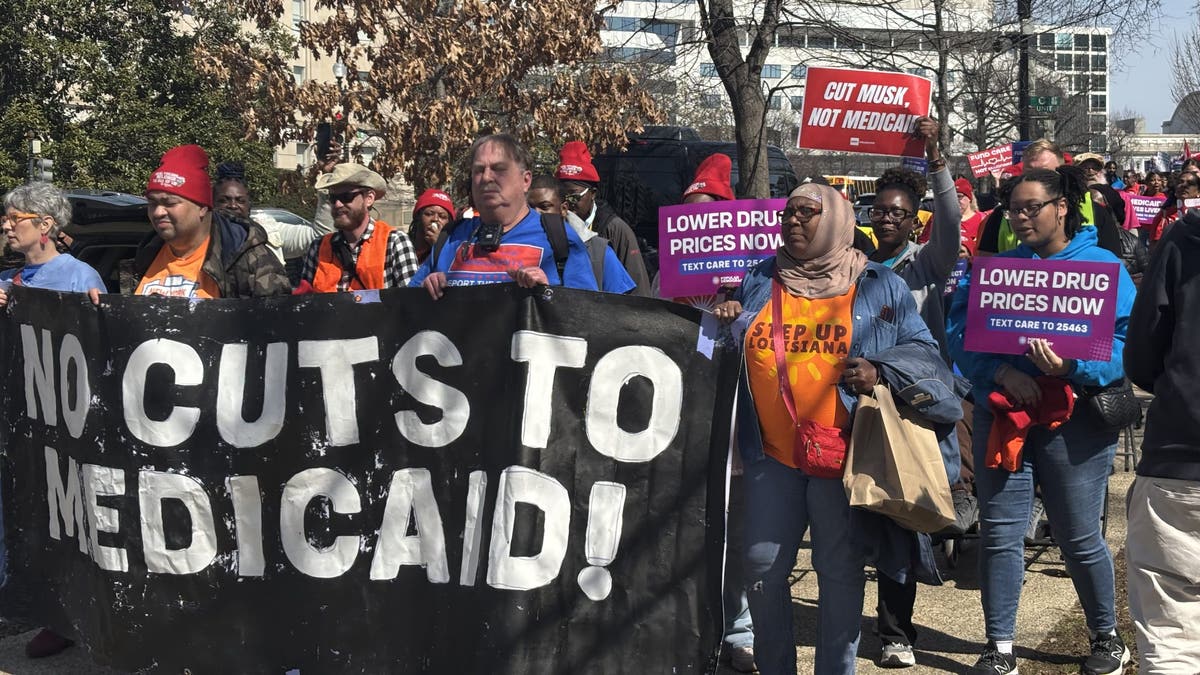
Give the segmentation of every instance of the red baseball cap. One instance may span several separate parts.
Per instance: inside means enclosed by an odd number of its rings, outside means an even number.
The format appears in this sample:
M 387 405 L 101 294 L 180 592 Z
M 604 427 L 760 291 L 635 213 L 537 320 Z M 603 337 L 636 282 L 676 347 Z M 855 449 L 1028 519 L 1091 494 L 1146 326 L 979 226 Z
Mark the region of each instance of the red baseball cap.
M 451 198 L 448 194 L 440 190 L 431 188 L 424 191 L 417 200 L 412 212 L 414 220 L 420 211 L 429 206 L 438 206 L 446 210 L 452 220 L 454 218 L 456 211 Z

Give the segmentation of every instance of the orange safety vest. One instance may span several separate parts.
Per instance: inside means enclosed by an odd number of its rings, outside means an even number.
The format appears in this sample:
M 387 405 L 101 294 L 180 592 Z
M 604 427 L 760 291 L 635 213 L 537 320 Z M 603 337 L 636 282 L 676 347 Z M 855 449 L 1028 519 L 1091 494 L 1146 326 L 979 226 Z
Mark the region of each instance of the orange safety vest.
M 349 290 L 384 289 L 385 269 L 389 236 L 394 229 L 382 221 L 376 219 L 372 236 L 363 243 L 358 255 L 356 267 L 357 278 L 351 278 Z M 318 262 L 312 285 L 316 292 L 337 292 L 342 276 L 343 269 L 332 249 L 332 238 L 336 232 L 324 236 L 320 244 Z

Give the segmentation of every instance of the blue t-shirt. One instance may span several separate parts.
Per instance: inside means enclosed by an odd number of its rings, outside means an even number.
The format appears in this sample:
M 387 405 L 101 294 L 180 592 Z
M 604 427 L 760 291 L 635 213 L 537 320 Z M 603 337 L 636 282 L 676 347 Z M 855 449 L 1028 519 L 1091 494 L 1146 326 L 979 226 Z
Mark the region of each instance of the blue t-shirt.
M 636 288 L 636 284 L 630 276 L 611 247 L 606 246 L 606 252 L 603 265 L 603 286 L 601 290 L 608 293 L 625 294 L 630 292 Z
M 511 282 L 509 271 L 530 266 L 538 266 L 543 270 L 550 285 L 559 285 L 560 281 L 551 246 L 540 221 L 540 213 L 531 209 L 520 222 L 502 236 L 500 245 L 496 251 L 486 252 L 479 249 L 475 242 L 477 230 L 481 222 L 478 217 L 463 221 L 451 232 L 441 249 L 436 262 L 430 255 L 410 281 L 408 286 L 419 287 L 428 275 L 436 271 L 445 273 L 449 286 L 464 286 Z M 569 255 L 564 267 L 565 286 L 585 290 L 598 290 L 585 245 L 578 235 L 569 227 L 564 227 L 569 245 Z
M 64 253 L 39 266 L 28 265 L 23 268 L 11 269 L 0 273 L 0 281 L 12 281 L 17 274 L 21 272 L 21 285 L 31 288 L 68 292 L 86 292 L 93 288 L 106 292 L 106 285 L 94 268 L 70 255 Z

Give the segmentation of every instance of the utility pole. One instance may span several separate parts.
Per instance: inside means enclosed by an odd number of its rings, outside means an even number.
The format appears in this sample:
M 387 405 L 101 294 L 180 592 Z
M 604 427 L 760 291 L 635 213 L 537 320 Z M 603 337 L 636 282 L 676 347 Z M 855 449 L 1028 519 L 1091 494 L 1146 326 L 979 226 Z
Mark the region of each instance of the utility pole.
M 1020 32 L 1018 40 L 1018 132 L 1019 140 L 1032 140 L 1032 121 L 1029 100 L 1031 95 L 1030 84 L 1030 50 L 1029 41 L 1031 32 L 1032 6 L 1032 0 L 1017 0 L 1017 6 Z

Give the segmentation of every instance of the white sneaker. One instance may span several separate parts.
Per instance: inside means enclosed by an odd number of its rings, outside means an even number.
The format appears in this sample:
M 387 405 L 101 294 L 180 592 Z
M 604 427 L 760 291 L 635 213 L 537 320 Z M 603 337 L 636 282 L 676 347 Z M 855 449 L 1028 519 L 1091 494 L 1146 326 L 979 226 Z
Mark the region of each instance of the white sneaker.
M 889 643 L 884 645 L 881 654 L 878 665 L 885 668 L 904 668 L 916 665 L 916 661 L 912 646 L 904 644 Z
M 735 647 L 730 649 L 730 665 L 735 671 L 743 673 L 750 673 L 757 672 L 754 657 L 754 652 L 752 647 Z

